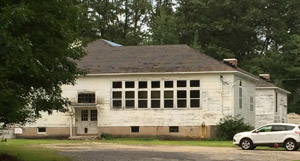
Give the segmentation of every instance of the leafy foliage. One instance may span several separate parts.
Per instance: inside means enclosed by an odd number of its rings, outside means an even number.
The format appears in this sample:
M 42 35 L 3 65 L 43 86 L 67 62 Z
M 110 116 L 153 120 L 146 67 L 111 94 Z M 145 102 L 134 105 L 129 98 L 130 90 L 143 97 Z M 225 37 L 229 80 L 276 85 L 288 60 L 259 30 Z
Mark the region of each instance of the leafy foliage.
M 78 29 L 78 10 L 73 1 L 73 0 L 56 1 L 56 0 L 41 1 L 37 0 L 23 1 L 19 1 L 1 0 L 0 5 L 0 78 L 0 121 L 5 124 L 14 123 L 23 123 L 34 120 L 39 115 L 39 111 L 46 111 L 50 113 L 54 110 L 62 111 L 66 111 L 65 107 L 70 102 L 61 96 L 61 85 L 66 84 L 73 84 L 77 75 L 83 73 L 77 66 L 74 60 L 80 59 L 84 54 L 81 45 L 74 45 L 74 42 L 79 42 Z
M 233 136 L 237 133 L 247 131 L 249 131 L 255 128 L 243 121 L 245 120 L 238 115 L 234 117 L 228 117 L 220 120 L 219 125 L 218 123 L 217 133 L 217 137 L 222 140 L 232 140 Z

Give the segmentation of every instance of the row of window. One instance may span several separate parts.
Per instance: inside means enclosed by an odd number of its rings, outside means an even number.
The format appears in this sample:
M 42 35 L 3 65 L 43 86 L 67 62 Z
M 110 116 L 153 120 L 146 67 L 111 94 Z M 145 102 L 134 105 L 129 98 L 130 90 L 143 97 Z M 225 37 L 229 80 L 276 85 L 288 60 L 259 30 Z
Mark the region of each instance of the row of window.
M 149 87 L 147 81 L 139 81 L 133 82 L 135 81 L 113 82 L 112 84 L 113 88 L 112 89 L 112 107 L 116 109 L 127 108 L 125 109 L 136 108 L 176 108 L 174 107 L 181 108 L 188 108 L 186 107 L 195 108 L 200 108 L 200 80 L 189 80 L 191 81 L 182 80 L 180 81 L 153 81 L 149 82 L 150 86 Z M 134 88 L 134 84 L 138 84 L 139 89 Z M 164 84 L 164 89 L 160 88 L 160 84 Z M 178 83 L 177 84 L 177 88 L 174 88 L 174 82 Z M 122 88 L 124 84 L 125 84 L 125 88 Z
M 114 83 L 113 81 L 112 88 L 115 89 L 120 89 L 124 87 L 127 88 L 134 88 L 137 86 L 138 89 L 144 89 L 149 87 L 150 85 L 150 88 L 161 88 L 161 81 L 152 81 L 148 83 L 148 81 L 138 81 L 136 85 L 135 81 L 125 81 L 125 85 L 122 81 L 115 81 Z M 162 82 L 164 88 L 174 88 L 176 84 L 177 89 L 178 88 L 185 87 L 200 87 L 200 81 L 198 80 L 189 80 L 191 81 L 184 80 L 179 80 L 175 81 L 171 80 L 167 80 Z
M 169 128 L 169 132 L 172 133 L 178 133 L 179 131 L 179 127 L 177 126 L 170 126 Z M 139 126 L 132 126 L 131 128 L 131 132 L 134 133 L 139 133 Z
M 295 127 L 296 126 L 281 125 L 268 125 L 266 126 L 262 127 L 256 131 L 259 132 L 270 132 L 285 131 L 289 131 L 294 129 Z

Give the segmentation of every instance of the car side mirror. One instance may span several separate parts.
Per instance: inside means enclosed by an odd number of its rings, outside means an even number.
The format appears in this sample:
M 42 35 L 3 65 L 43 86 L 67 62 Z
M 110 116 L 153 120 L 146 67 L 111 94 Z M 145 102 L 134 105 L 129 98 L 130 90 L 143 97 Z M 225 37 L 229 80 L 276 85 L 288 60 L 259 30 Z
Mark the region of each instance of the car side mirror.
M 258 133 L 258 131 L 256 130 L 254 130 L 253 133 Z

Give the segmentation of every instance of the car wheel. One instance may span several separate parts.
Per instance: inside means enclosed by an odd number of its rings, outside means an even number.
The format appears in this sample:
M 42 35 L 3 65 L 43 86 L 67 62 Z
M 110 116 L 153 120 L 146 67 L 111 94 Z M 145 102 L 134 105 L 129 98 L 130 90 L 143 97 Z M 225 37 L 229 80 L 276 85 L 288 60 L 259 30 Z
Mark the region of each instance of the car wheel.
M 290 140 L 286 140 L 284 146 L 285 144 L 285 149 L 288 151 L 293 151 L 297 150 L 298 147 L 296 141 L 292 139 L 288 139 Z
M 241 148 L 244 150 L 251 150 L 253 148 L 253 144 L 251 140 L 246 138 L 247 139 L 242 139 L 242 141 L 240 143 Z

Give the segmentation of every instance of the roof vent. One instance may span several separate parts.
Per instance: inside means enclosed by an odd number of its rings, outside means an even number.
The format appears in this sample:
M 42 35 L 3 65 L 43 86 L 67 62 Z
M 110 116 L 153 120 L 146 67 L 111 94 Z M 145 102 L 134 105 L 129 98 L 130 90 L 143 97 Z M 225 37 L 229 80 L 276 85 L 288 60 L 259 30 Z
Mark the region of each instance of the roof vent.
M 223 59 L 223 62 L 231 66 L 236 68 L 237 66 L 237 59 L 233 58 L 229 59 Z
M 259 74 L 259 77 L 265 80 L 270 81 L 270 74 Z

